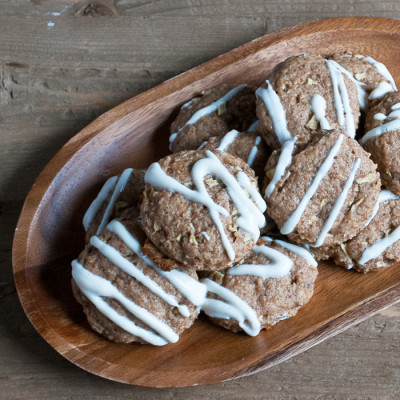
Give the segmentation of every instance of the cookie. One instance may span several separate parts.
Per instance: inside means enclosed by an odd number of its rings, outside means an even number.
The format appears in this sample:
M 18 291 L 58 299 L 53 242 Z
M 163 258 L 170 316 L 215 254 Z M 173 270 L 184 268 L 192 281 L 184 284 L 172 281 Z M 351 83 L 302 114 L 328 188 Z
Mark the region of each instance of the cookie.
M 285 166 L 280 177 L 269 194 L 267 192 L 268 215 L 275 221 L 281 232 L 295 242 L 317 246 L 330 246 L 341 243 L 355 236 L 362 228 L 371 215 L 378 198 L 380 190 L 380 180 L 374 163 L 370 160 L 369 156 L 357 142 L 339 131 L 332 131 L 322 136 L 316 143 L 310 145 L 292 157 L 290 151 L 279 161 Z
M 170 155 L 151 165 L 145 176 L 146 185 L 141 206 L 141 214 L 144 230 L 149 239 L 168 257 L 188 266 L 193 266 L 198 270 L 216 270 L 225 268 L 242 259 L 249 253 L 259 237 L 259 229 L 265 225 L 265 217 L 263 216 L 266 206 L 257 188 L 257 180 L 252 169 L 242 160 L 229 154 L 217 151 L 201 150 L 192 150 Z
M 260 136 L 255 132 L 239 132 L 235 130 L 232 130 L 220 138 L 218 137 L 213 137 L 208 140 L 203 149 L 208 150 L 217 150 L 222 152 L 226 152 L 244 160 L 255 172 L 256 176 L 263 176 L 264 167 L 269 156 L 269 150 L 267 146 Z
M 170 148 L 174 153 L 184 150 L 195 150 L 205 141 L 212 137 L 221 137 L 231 130 L 236 129 L 240 131 L 246 131 L 256 121 L 255 108 L 255 90 L 247 85 L 241 85 L 234 87 L 226 85 L 205 90 L 199 97 L 194 98 L 182 106 L 175 120 L 171 125 Z
M 338 265 L 348 269 L 353 269 L 359 272 L 368 272 L 392 266 L 400 262 L 400 201 L 398 197 L 387 190 L 383 190 L 379 196 L 379 200 L 372 216 L 364 228 L 355 237 L 344 243 L 331 247 L 314 249 L 319 259 L 332 259 Z
M 141 248 L 145 238 L 138 223 L 134 221 L 112 220 L 98 236 L 93 236 L 88 244 L 77 260 L 72 261 L 72 285 L 75 298 L 81 304 L 91 327 L 97 332 L 115 342 L 129 343 L 133 342 L 148 343 L 159 346 L 178 341 L 180 334 L 192 325 L 198 314 L 198 306 L 204 302 L 206 288 L 199 283 L 194 268 L 177 269 L 167 272 L 158 269 L 153 261 L 142 253 Z
M 373 101 L 381 98 L 388 93 L 397 90 L 395 82 L 387 67 L 382 63 L 368 56 L 367 57 L 358 54 L 354 55 L 350 52 L 346 52 L 342 53 L 336 54 L 330 58 L 338 63 L 349 73 L 349 77 L 355 80 L 359 90 L 359 95 L 360 105 L 362 109 L 366 109 L 368 104 L 368 100 Z M 358 81 L 361 85 L 357 84 Z
M 359 140 L 363 146 L 371 155 L 372 160 L 377 164 L 383 185 L 394 193 L 400 196 L 400 161 L 399 157 L 400 147 L 400 92 L 396 91 L 388 94 L 379 102 L 370 109 L 367 115 L 365 123 L 365 135 Z
M 234 332 L 243 331 L 252 336 L 257 335 L 261 329 L 274 325 L 280 321 L 294 316 L 310 299 L 313 293 L 314 285 L 317 275 L 317 263 L 306 249 L 281 240 L 273 240 L 267 237 L 261 237 L 251 254 L 240 264 L 221 272 L 213 272 L 201 280 L 207 287 L 208 291 L 207 298 L 202 309 L 211 319 L 215 323 Z
M 267 78 L 266 82 L 256 91 L 257 97 L 257 116 L 259 120 L 258 130 L 268 145 L 274 149 L 280 148 L 286 141 L 298 136 L 298 142 L 301 146 L 303 140 L 308 141 L 308 134 L 317 129 L 327 130 L 342 127 L 350 137 L 354 139 L 360 116 L 360 107 L 358 97 L 357 85 L 343 72 L 341 67 L 334 60 L 326 60 L 320 56 L 309 56 L 303 55 L 289 58 L 274 68 Z
M 145 170 L 137 170 L 130 168 L 123 171 L 120 175 L 109 178 L 105 183 L 98 194 L 89 207 L 86 212 L 83 219 L 83 225 L 86 232 L 86 242 L 88 242 L 93 235 L 99 234 L 109 221 L 115 218 L 122 218 L 135 219 L 139 214 L 139 199 L 144 189 L 144 180 Z

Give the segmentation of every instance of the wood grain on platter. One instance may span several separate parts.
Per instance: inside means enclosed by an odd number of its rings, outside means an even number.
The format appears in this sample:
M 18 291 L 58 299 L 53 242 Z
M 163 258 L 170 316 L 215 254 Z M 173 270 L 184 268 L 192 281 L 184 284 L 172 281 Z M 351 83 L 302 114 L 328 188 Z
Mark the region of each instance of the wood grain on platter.
M 315 293 L 309 304 L 300 310 L 296 317 L 284 321 L 254 338 L 226 331 L 209 323 L 203 316 L 187 331 L 182 334 L 179 342 L 161 348 L 142 345 L 112 343 L 93 332 L 89 327 L 79 305 L 74 300 L 70 286 L 71 269 L 70 262 L 82 250 L 84 233 L 81 224 L 83 213 L 106 178 L 128 167 L 143 168 L 168 153 L 168 128 L 178 106 L 202 90 L 223 83 L 239 83 L 260 84 L 268 71 L 278 63 L 290 56 L 303 53 L 326 55 L 347 50 L 371 56 L 385 63 L 396 79 L 400 79 L 400 22 L 381 18 L 338 18 L 309 23 L 284 29 L 257 39 L 172 79 L 124 103 L 101 116 L 67 143 L 41 173 L 26 199 L 16 232 L 13 247 L 13 264 L 15 281 L 22 305 L 31 322 L 48 343 L 70 361 L 90 372 L 111 379 L 132 384 L 156 387 L 174 387 L 209 384 L 247 375 L 266 368 L 295 355 L 400 300 L 400 269 L 396 267 L 365 275 L 336 268 L 329 264 L 321 263 Z

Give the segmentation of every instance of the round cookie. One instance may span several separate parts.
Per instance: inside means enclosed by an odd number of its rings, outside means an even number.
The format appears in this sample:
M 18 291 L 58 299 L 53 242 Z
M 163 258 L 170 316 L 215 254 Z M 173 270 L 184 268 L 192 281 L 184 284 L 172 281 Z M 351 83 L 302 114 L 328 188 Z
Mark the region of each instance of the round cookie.
M 115 342 L 129 343 L 133 342 L 148 343 L 159 346 L 178 341 L 180 333 L 192 325 L 198 314 L 198 308 L 205 300 L 205 287 L 199 283 L 195 270 L 191 268 L 166 272 L 159 270 L 151 259 L 143 255 L 140 248 L 144 241 L 144 235 L 137 222 L 112 220 L 99 236 L 93 236 L 88 244 L 77 260 L 72 261 L 72 285 L 75 298 L 82 306 L 91 327 L 97 332 Z
M 389 191 L 383 190 L 379 196 L 376 213 L 364 229 L 353 238 L 346 242 L 332 247 L 324 247 L 316 249 L 316 256 L 320 259 L 326 259 L 331 258 L 338 265 L 348 269 L 353 269 L 359 272 L 368 272 L 384 268 L 389 267 L 400 262 L 400 199 Z
M 358 125 L 360 114 L 360 109 L 356 84 L 342 71 L 340 66 L 334 60 L 326 60 L 320 56 L 310 56 L 302 55 L 289 58 L 274 68 L 267 78 L 266 82 L 257 91 L 257 116 L 259 120 L 258 130 L 269 146 L 276 150 L 286 141 L 298 135 L 298 143 L 302 144 L 303 140 L 308 141 L 307 136 L 311 132 L 317 129 L 330 129 L 343 127 L 348 135 L 353 138 Z
M 141 209 L 144 230 L 147 236 L 165 255 L 183 264 L 193 266 L 198 270 L 217 270 L 229 266 L 245 257 L 251 250 L 259 236 L 259 228 L 265 225 L 265 219 L 263 215 L 266 205 L 258 191 L 254 171 L 242 160 L 229 154 L 216 151 L 195 150 L 172 154 L 151 165 L 148 170 L 145 177 L 146 184 Z
M 282 234 L 288 235 L 290 239 L 296 242 L 317 246 L 331 246 L 345 241 L 355 236 L 362 228 L 371 215 L 378 198 L 380 190 L 380 182 L 379 175 L 376 171 L 376 165 L 370 160 L 368 155 L 357 142 L 341 132 L 331 131 L 323 136 L 317 141 L 292 157 L 290 153 L 280 159 L 285 166 L 271 193 L 265 193 L 268 206 L 268 214 L 278 226 Z
M 400 92 L 393 92 L 388 94 L 379 102 L 373 106 L 369 111 L 366 118 L 365 127 L 366 134 L 359 140 L 363 146 L 371 155 L 372 160 L 377 164 L 383 185 L 394 193 L 400 196 L 400 161 L 399 157 L 400 147 Z
M 105 183 L 98 194 L 89 207 L 84 216 L 83 223 L 86 233 L 86 242 L 88 242 L 92 236 L 98 234 L 112 219 L 119 218 L 134 219 L 138 217 L 139 213 L 139 200 L 144 188 L 144 182 L 145 170 L 137 170 L 130 168 L 123 171 L 120 175 L 109 178 Z
M 184 104 L 170 128 L 170 148 L 174 153 L 184 150 L 192 150 L 196 149 L 205 141 L 214 136 L 220 137 L 230 130 L 235 129 L 241 131 L 245 131 L 256 121 L 255 106 L 255 90 L 247 85 L 241 85 L 234 87 L 225 85 L 206 90 L 199 96 Z
M 267 146 L 260 136 L 255 132 L 240 132 L 233 130 L 221 137 L 213 137 L 209 139 L 203 148 L 205 150 L 217 150 L 222 152 L 226 152 L 244 160 L 255 172 L 256 176 L 263 176 L 264 167 L 269 156 L 269 150 Z
M 367 109 L 367 100 L 371 100 L 373 101 L 382 98 L 387 93 L 396 90 L 396 85 L 392 76 L 384 64 L 377 61 L 370 57 L 366 57 L 358 54 L 354 55 L 350 52 L 346 52 L 342 53 L 336 54 L 329 58 L 331 58 L 347 70 L 354 79 L 362 84 L 359 87 L 359 93 L 361 98 L 360 104 L 362 109 Z M 363 96 L 365 100 L 361 100 Z M 362 104 L 364 101 L 364 108 Z
M 280 321 L 294 316 L 310 299 L 313 293 L 314 285 L 317 275 L 317 263 L 306 249 L 280 240 L 272 240 L 266 237 L 261 237 L 251 254 L 242 263 L 227 270 L 210 273 L 207 277 L 200 281 L 208 287 L 208 295 L 202 309 L 211 319 L 215 323 L 227 329 L 237 332 L 243 330 L 250 335 L 254 336 L 258 334 L 261 329 L 274 325 Z

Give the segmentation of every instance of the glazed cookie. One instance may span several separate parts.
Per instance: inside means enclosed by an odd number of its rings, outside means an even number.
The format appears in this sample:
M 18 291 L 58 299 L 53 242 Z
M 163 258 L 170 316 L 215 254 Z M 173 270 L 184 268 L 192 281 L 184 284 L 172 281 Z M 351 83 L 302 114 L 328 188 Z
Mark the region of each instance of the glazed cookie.
M 333 131 L 324 135 L 315 143 L 292 157 L 290 151 L 279 160 L 285 167 L 270 193 L 265 193 L 268 206 L 268 214 L 278 226 L 282 234 L 289 235 L 290 239 L 296 242 L 317 246 L 330 246 L 341 243 L 355 236 L 362 228 L 372 213 L 380 191 L 380 180 L 374 163 L 370 160 L 368 155 L 357 142 L 346 135 L 337 131 Z
M 381 98 L 388 93 L 397 90 L 396 85 L 392 76 L 384 64 L 377 61 L 370 57 L 366 57 L 358 54 L 354 55 L 350 52 L 344 52 L 332 56 L 331 59 L 335 61 L 342 66 L 345 70 L 349 72 L 349 77 L 353 78 L 362 85 L 357 84 L 359 91 L 359 95 L 360 105 L 362 109 L 366 109 L 368 99 L 373 101 Z
M 86 232 L 86 242 L 88 242 L 93 235 L 99 234 L 109 221 L 115 218 L 123 218 L 134 219 L 138 217 L 139 213 L 139 199 L 144 189 L 144 180 L 145 170 L 137 170 L 130 168 L 123 171 L 120 175 L 109 178 L 105 183 L 95 199 L 93 201 L 86 212 L 83 219 L 83 225 Z
M 275 187 L 275 186 L 278 181 L 284 174 L 288 165 L 292 162 L 292 157 L 303 150 L 308 146 L 312 146 L 319 141 L 321 137 L 332 131 L 317 130 L 307 135 L 307 141 L 300 140 L 301 145 L 300 146 L 296 137 L 283 143 L 282 148 L 273 151 L 267 161 L 264 168 L 265 175 L 262 184 L 262 192 L 266 198 L 270 196 Z M 336 132 L 345 133 L 341 129 Z
M 220 137 L 227 133 L 229 130 L 236 129 L 240 131 L 246 131 L 256 121 L 255 108 L 255 90 L 245 85 L 241 85 L 236 87 L 223 86 L 205 90 L 200 97 L 196 97 L 182 106 L 180 111 L 170 129 L 171 134 L 170 139 L 170 148 L 174 153 L 184 150 L 195 150 L 205 141 L 214 136 Z
M 400 262 L 400 201 L 398 197 L 387 190 L 383 190 L 380 194 L 376 209 L 364 229 L 353 238 L 346 242 L 332 247 L 323 247 L 318 249 L 314 249 L 319 259 L 324 259 L 331 258 L 338 265 L 348 269 L 354 269 L 359 272 L 367 272 L 391 266 Z
M 266 205 L 258 191 L 254 171 L 242 160 L 229 154 L 216 151 L 198 150 L 194 151 L 186 151 L 168 156 L 150 166 L 145 177 L 146 184 L 141 209 L 144 230 L 149 239 L 167 256 L 183 264 L 196 267 L 197 270 L 217 270 L 225 268 L 242 259 L 249 253 L 259 237 L 259 229 L 265 225 L 265 219 L 263 215 Z
M 281 240 L 273 240 L 267 237 L 261 237 L 251 254 L 240 264 L 221 272 L 213 272 L 200 281 L 207 286 L 208 294 L 202 309 L 216 324 L 236 332 L 242 330 L 252 336 L 257 335 L 261 329 L 274 325 L 280 321 L 294 316 L 302 306 L 306 304 L 312 296 L 317 275 L 317 263 L 306 249 Z
M 378 166 L 378 170 L 380 173 L 383 185 L 394 193 L 400 196 L 400 160 L 399 156 L 400 148 L 400 92 L 393 92 L 388 94 L 378 103 L 373 106 L 369 111 L 366 118 L 365 127 L 366 134 L 359 141 L 367 151 L 371 153 L 371 158 Z
M 303 55 L 289 58 L 277 66 L 269 75 L 264 85 L 257 90 L 257 116 L 259 120 L 258 130 L 269 146 L 275 149 L 281 147 L 284 142 L 297 136 L 300 146 L 303 140 L 308 142 L 308 134 L 317 129 L 330 129 L 342 127 L 350 137 L 354 138 L 360 115 L 357 85 L 342 71 L 342 67 L 333 60 L 326 60 L 320 56 L 307 56 Z
M 203 147 L 206 150 L 217 150 L 222 152 L 226 152 L 244 160 L 255 172 L 257 176 L 263 176 L 264 167 L 269 155 L 268 147 L 259 135 L 255 132 L 239 132 L 234 129 L 223 136 L 222 138 L 218 137 L 211 137 Z
M 192 325 L 198 314 L 198 308 L 205 300 L 205 288 L 198 281 L 194 268 L 177 269 L 167 272 L 158 269 L 153 261 L 142 253 L 141 248 L 145 236 L 136 222 L 113 220 L 106 227 L 99 236 L 93 236 L 88 244 L 77 260 L 72 261 L 72 285 L 75 298 L 82 306 L 89 323 L 94 330 L 113 341 L 127 343 L 133 342 L 148 343 L 159 346 L 178 341 L 180 333 Z

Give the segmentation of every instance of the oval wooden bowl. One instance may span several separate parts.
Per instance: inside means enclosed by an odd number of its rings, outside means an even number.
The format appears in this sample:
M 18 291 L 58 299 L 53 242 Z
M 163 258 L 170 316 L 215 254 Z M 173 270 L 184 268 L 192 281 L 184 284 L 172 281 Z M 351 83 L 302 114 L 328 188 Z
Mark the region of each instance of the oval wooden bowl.
M 168 81 L 124 103 L 101 116 L 73 138 L 62 148 L 41 173 L 26 199 L 15 234 L 13 249 L 13 264 L 15 281 L 22 305 L 29 319 L 46 341 L 68 360 L 90 372 L 114 380 L 131 384 L 158 387 L 175 387 L 210 384 L 250 374 L 273 365 L 301 352 L 392 304 L 400 300 L 400 268 L 392 268 L 375 273 L 363 275 L 321 263 L 314 297 L 295 317 L 285 321 L 253 338 L 240 334 L 234 334 L 213 325 L 201 317 L 192 328 L 182 334 L 179 342 L 161 348 L 144 345 L 113 344 L 94 333 L 89 327 L 79 306 L 73 298 L 70 286 L 71 269 L 70 263 L 79 253 L 83 246 L 83 230 L 81 224 L 83 213 L 107 176 L 118 173 L 125 167 L 143 168 L 168 153 L 168 127 L 177 107 L 202 90 L 223 83 L 239 83 L 259 84 L 271 68 L 287 57 L 301 53 L 326 55 L 347 50 L 371 56 L 385 63 L 400 83 L 400 22 L 381 18 L 338 18 L 309 23 L 287 28 L 259 38 Z

